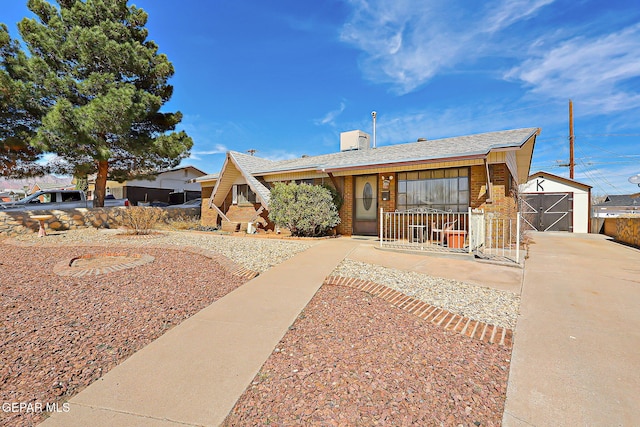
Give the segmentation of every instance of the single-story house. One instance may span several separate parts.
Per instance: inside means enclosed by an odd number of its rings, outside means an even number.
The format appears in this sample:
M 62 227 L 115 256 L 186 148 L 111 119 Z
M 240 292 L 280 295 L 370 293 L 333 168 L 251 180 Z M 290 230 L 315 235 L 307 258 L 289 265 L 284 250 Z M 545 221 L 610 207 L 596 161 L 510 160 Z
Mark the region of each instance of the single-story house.
M 141 202 L 156 202 L 176 204 L 182 203 L 188 200 L 200 197 L 200 185 L 195 180 L 207 174 L 194 166 L 184 166 L 156 173 L 154 179 L 136 179 L 125 181 L 121 183 L 114 181 L 107 181 L 106 190 L 106 195 L 112 195 L 116 198 L 128 198 L 132 205 L 136 205 Z M 88 198 L 92 200 L 95 187 L 95 177 L 89 180 L 87 191 Z
M 0 202 L 11 202 L 19 200 L 25 197 L 26 197 L 26 192 L 24 190 L 12 189 L 4 189 L 4 190 L 0 192 Z
M 202 225 L 217 225 L 227 223 L 245 223 L 261 219 L 270 227 L 274 227 L 268 220 L 271 184 L 278 182 L 292 182 L 331 185 L 342 194 L 344 202 L 339 212 L 341 220 L 336 232 L 343 235 L 378 235 L 379 208 L 389 211 L 428 208 L 450 212 L 467 212 L 469 208 L 480 208 L 498 215 L 514 216 L 517 211 L 516 188 L 528 179 L 535 142 L 540 128 L 526 128 L 431 140 L 420 139 L 415 142 L 370 148 L 368 135 L 360 130 L 341 133 L 341 152 L 276 161 L 233 151 L 228 152 L 220 173 L 197 178 L 202 187 Z
M 617 217 L 621 215 L 640 215 L 640 193 L 635 194 L 621 195 L 608 195 L 603 202 L 594 205 L 594 216 L 601 217 Z
M 541 171 L 531 175 L 526 183 L 522 184 L 519 189 L 522 202 L 520 209 L 526 229 L 530 229 L 538 231 L 559 231 L 581 233 L 588 233 L 590 224 L 591 198 L 591 186 L 564 177 Z
M 31 186 L 27 193 L 28 195 L 35 193 L 39 191 L 54 190 L 71 190 L 75 189 L 75 185 L 72 183 L 47 183 L 37 182 Z

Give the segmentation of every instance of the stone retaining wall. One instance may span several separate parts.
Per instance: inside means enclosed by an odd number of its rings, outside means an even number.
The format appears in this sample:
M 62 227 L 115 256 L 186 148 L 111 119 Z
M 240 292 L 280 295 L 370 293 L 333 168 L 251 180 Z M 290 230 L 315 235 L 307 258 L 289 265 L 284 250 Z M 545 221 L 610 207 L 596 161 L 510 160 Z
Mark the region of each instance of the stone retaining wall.
M 4 211 L 0 211 L 0 235 L 13 235 L 31 232 L 38 232 L 39 222 L 29 217 L 33 215 L 42 215 L 49 214 L 55 217 L 46 222 L 48 223 L 47 229 L 56 230 L 67 230 L 87 227 L 104 228 L 118 228 L 121 224 L 123 211 L 127 207 L 114 207 L 110 208 L 83 208 L 63 210 Z M 167 214 L 166 220 L 179 218 L 200 217 L 200 208 L 172 208 L 165 210 Z
M 640 217 L 625 218 L 606 218 L 604 226 L 604 234 L 614 238 L 621 242 L 640 247 Z

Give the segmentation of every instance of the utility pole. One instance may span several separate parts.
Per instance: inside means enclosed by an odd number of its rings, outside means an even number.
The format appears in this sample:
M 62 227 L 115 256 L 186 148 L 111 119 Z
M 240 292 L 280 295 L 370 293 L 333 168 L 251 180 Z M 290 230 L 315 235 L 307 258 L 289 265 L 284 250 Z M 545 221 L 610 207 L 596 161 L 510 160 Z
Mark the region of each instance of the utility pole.
M 569 101 L 569 132 L 570 154 L 569 164 L 570 174 L 570 178 L 574 180 L 574 137 L 573 114 L 573 104 L 571 98 Z

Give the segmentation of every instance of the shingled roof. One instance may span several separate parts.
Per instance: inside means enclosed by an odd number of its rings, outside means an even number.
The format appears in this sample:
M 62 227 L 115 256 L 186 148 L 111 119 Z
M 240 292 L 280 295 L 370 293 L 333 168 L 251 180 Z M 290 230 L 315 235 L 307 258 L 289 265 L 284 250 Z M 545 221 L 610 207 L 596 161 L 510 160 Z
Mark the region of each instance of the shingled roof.
M 604 202 L 598 204 L 597 206 L 608 207 L 640 207 L 640 196 L 633 194 L 635 195 L 611 195 L 607 196 Z
M 211 203 L 221 203 L 236 176 L 241 174 L 267 210 L 270 199 L 270 191 L 256 177 L 276 173 L 310 170 L 325 172 L 383 166 L 392 166 L 398 164 L 471 159 L 485 157 L 492 151 L 507 151 L 519 149 L 533 137 L 539 133 L 540 128 L 524 128 L 464 136 L 392 145 L 375 148 L 341 152 L 279 161 L 274 161 L 233 151 L 228 152 L 226 160 L 215 187 Z M 218 194 L 219 188 L 225 194 Z M 224 178 L 228 169 L 228 178 Z
M 261 174 L 309 169 L 324 170 L 329 171 L 333 170 L 411 162 L 432 161 L 441 159 L 464 158 L 470 158 L 488 155 L 491 150 L 495 150 L 519 148 L 534 135 L 539 132 L 538 128 L 518 129 L 439 139 L 392 145 L 369 149 L 349 151 L 300 158 L 259 164 L 255 163 L 254 173 Z

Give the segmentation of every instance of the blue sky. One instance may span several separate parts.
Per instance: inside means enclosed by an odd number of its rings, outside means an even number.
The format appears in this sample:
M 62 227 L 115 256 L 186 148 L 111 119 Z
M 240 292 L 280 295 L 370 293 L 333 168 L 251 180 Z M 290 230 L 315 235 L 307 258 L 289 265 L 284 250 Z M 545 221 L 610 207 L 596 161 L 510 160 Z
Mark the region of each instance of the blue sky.
M 576 179 L 592 186 L 595 194 L 624 194 L 640 190 L 626 179 L 640 172 L 640 0 L 614 0 L 489 0 L 485 1 L 437 0 L 266 1 L 138 0 L 131 3 L 149 12 L 148 34 L 175 65 L 174 96 L 165 111 L 181 110 L 184 116 L 182 127 L 195 139 L 191 158 L 184 162 L 211 173 L 220 171 L 226 150 L 258 150 L 257 155 L 273 159 L 322 154 L 339 150 L 339 132 L 356 129 L 372 132 L 371 111 L 377 111 L 377 142 L 383 145 L 414 141 L 420 136 L 431 139 L 523 127 L 540 127 L 542 131 L 536 146 L 531 173 L 542 170 L 568 177 L 568 168 L 557 166 L 568 162 L 568 99 L 573 99 L 576 149 Z M 4 1 L 0 17 L 16 37 L 16 23 L 29 13 L 23 0 Z

